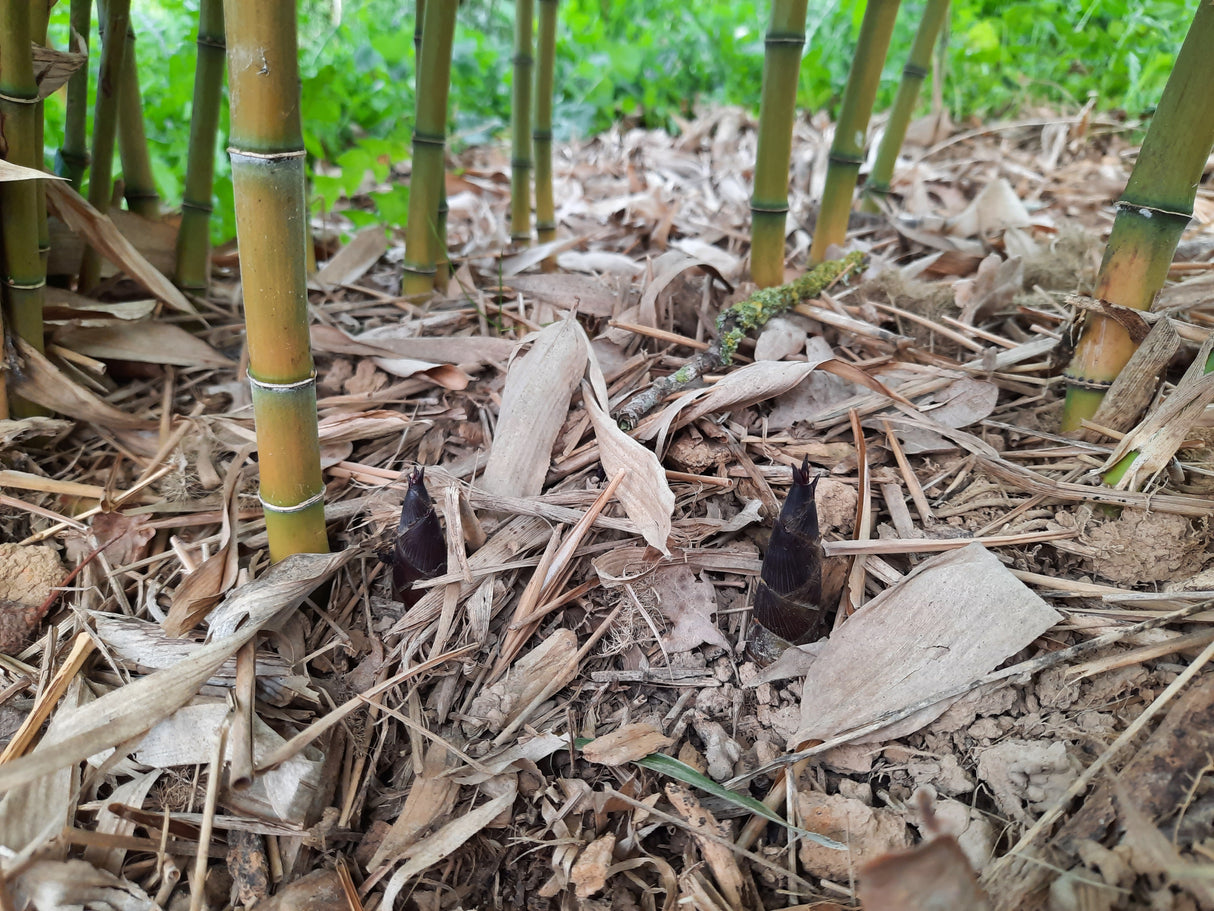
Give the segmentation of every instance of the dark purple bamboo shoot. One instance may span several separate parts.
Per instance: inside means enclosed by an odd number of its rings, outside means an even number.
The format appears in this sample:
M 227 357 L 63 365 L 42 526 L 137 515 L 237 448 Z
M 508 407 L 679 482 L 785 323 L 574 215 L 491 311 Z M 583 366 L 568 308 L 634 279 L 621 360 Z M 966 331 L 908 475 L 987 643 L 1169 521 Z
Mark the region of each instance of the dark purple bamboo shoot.
M 821 605 L 822 564 L 823 558 L 815 499 L 817 478 L 810 480 L 807 458 L 800 467 L 793 467 L 793 485 L 776 521 L 762 566 L 753 613 L 757 628 L 750 638 L 749 651 L 760 661 L 772 661 L 788 645 L 815 641 L 827 633 L 828 615 Z
M 425 591 L 412 588 L 414 583 L 434 578 L 445 573 L 447 569 L 446 545 L 436 512 L 424 483 L 424 468 L 419 467 L 410 475 L 397 532 L 396 543 L 392 553 L 392 591 L 394 599 L 410 607 L 417 603 Z

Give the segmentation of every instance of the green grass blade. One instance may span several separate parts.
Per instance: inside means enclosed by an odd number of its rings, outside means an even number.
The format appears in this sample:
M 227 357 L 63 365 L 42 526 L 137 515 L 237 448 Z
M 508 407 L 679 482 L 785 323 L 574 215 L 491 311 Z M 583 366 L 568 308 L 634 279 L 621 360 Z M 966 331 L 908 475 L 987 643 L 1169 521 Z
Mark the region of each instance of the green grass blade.
M 757 799 L 731 791 L 677 759 L 658 753 L 653 753 L 634 761 L 638 766 L 697 788 L 756 814 L 822 846 L 837 850 L 846 850 L 846 845 L 830 838 L 793 825 Z M 577 738 L 574 745 L 580 750 L 592 741 L 587 738 Z

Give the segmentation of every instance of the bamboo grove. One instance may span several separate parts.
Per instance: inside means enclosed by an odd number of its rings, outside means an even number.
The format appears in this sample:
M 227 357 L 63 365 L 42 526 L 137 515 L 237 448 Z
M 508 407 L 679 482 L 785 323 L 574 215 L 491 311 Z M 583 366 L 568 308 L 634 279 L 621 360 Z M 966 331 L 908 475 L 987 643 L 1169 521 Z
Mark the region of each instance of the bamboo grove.
M 230 151 L 247 333 L 248 374 L 255 410 L 263 502 L 272 557 L 327 548 L 316 422 L 315 379 L 309 347 L 306 280 L 310 240 L 294 2 L 279 0 L 262 4 L 200 0 L 189 149 L 176 240 L 176 282 L 191 295 L 206 297 L 210 273 L 210 224 L 215 157 L 226 73 L 231 112 Z M 63 137 L 43 138 L 42 109 L 30 48 L 47 42 L 47 21 L 27 2 L 0 0 L 0 100 L 4 157 L 12 164 L 40 170 L 44 144 L 55 145 L 55 172 L 102 214 L 113 205 L 116 153 L 128 210 L 154 220 L 176 201 L 159 199 L 149 157 L 130 0 L 101 0 L 97 12 L 99 46 L 90 48 L 91 6 L 87 0 L 70 0 L 70 50 L 99 57 L 89 134 L 89 69 L 78 64 L 67 81 Z M 1134 310 L 1149 308 L 1193 209 L 1194 192 L 1214 140 L 1214 121 L 1199 87 L 1209 83 L 1212 65 L 1203 51 L 1214 39 L 1214 11 L 1200 4 L 1118 210 L 1094 297 Z M 448 102 L 459 3 L 454 0 L 418 0 L 415 18 L 415 97 L 402 291 L 416 301 L 445 290 L 451 267 L 446 241 Z M 558 239 L 553 169 L 553 132 L 559 0 L 515 0 L 510 138 L 510 240 L 515 247 Z M 765 44 L 751 207 L 751 277 L 761 289 L 785 284 L 788 182 L 799 75 L 806 38 L 807 0 L 772 0 Z M 812 267 L 845 245 L 877 91 L 899 5 L 898 0 L 868 0 L 842 100 L 808 259 Z M 40 351 L 49 242 L 42 179 L 0 181 L 4 333 Z M 864 185 L 863 208 L 875 212 L 898 204 L 891 186 L 899 152 L 948 11 L 947 0 L 926 0 L 873 168 Z M 1063 430 L 1081 429 L 1135 348 L 1119 321 L 1097 314 L 1085 322 L 1071 366 Z M 80 292 L 92 291 L 103 276 L 101 252 L 86 247 L 74 281 Z M 38 411 L 0 385 L 0 414 L 20 416 Z

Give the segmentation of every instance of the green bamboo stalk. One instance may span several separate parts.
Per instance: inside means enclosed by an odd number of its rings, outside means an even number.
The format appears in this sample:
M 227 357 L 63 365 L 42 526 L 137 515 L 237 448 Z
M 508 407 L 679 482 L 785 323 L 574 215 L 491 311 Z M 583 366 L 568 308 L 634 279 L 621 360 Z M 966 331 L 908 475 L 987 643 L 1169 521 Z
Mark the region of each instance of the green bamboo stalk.
M 406 254 L 403 270 L 402 291 L 407 296 L 427 294 L 433 289 L 436 279 L 436 264 L 445 245 L 445 237 L 438 234 L 440 200 L 445 197 L 444 178 L 444 154 L 450 70 L 457 4 L 456 0 L 428 0 L 425 8 L 420 72 L 418 77 L 417 110 L 413 139 L 413 170 L 410 185 L 408 221 L 406 229 Z
M 136 37 L 133 27 L 128 25 L 124 58 L 119 87 L 118 116 L 118 140 L 124 187 L 124 196 L 129 210 L 145 217 L 160 218 L 160 199 L 154 180 L 143 119 L 142 100 L 137 66 Z
M 224 24 L 222 0 L 201 0 L 199 11 L 196 69 L 187 168 L 182 205 L 182 217 L 177 240 L 177 284 L 185 291 L 205 296 L 210 276 L 210 220 L 212 209 L 215 143 L 219 120 L 225 62 Z
M 532 134 L 535 159 L 535 192 L 537 237 L 540 243 L 549 243 L 557 238 L 552 166 L 552 125 L 554 82 L 555 39 L 559 0 L 539 0 L 538 17 L 537 60 L 535 106 L 535 126 Z M 555 257 L 548 257 L 544 262 L 544 269 L 555 269 Z
M 103 22 L 100 32 L 102 46 L 93 125 L 92 162 L 89 181 L 88 201 L 102 213 L 108 212 L 111 203 L 113 158 L 117 127 L 117 114 L 119 91 L 125 54 L 130 0 L 105 0 Z M 86 247 L 77 284 L 82 292 L 90 291 L 99 281 L 101 265 L 98 252 L 91 247 Z
M 530 181 L 532 166 L 531 127 L 532 73 L 534 64 L 533 45 L 533 24 L 534 0 L 516 0 L 515 17 L 512 103 L 511 216 L 511 240 L 518 244 L 527 246 L 531 241 L 531 204 Z
M 1196 191 L 1214 142 L 1214 109 L 1207 94 L 1214 83 L 1214 59 L 1208 51 L 1214 44 L 1214 5 L 1203 1 L 1198 8 L 1143 142 L 1125 190 L 1118 203 L 1117 213 L 1099 272 L 1094 296 L 1101 301 L 1146 311 L 1162 287 L 1178 243 L 1191 218 Z M 1085 322 L 1071 362 L 1064 372 L 1068 388 L 1060 427 L 1065 431 L 1075 430 L 1096 411 L 1109 387 L 1137 347 L 1129 333 L 1115 320 L 1092 313 Z
M 82 188 L 83 175 L 89 164 L 89 157 L 86 145 L 89 67 L 85 65 L 77 69 L 68 80 L 64 136 L 63 143 L 56 155 L 55 166 L 56 175 L 67 178 L 78 193 Z M 92 5 L 90 0 L 71 0 L 69 19 L 70 50 L 82 49 L 87 55 Z
M 947 16 L 949 0 L 927 0 L 886 128 L 879 146 L 873 169 L 866 184 L 863 210 L 872 213 L 881 211 L 877 201 L 889 195 L 894 168 L 915 108 L 922 84 L 929 70 L 933 46 Z
M 8 329 L 40 351 L 44 350 L 43 331 L 43 305 L 45 297 L 45 272 L 39 255 L 37 215 L 38 195 L 35 180 L 0 181 L 0 246 L 3 252 L 0 264 L 3 274 L 4 322 Z M 31 44 L 31 9 L 29 0 L 0 0 L 0 125 L 6 158 L 10 163 L 41 170 L 42 150 L 37 144 L 36 115 L 38 93 L 34 78 Z
M 798 77 L 805 36 L 807 0 L 773 0 L 771 21 L 766 37 L 754 184 L 751 205 L 751 278 L 761 287 L 777 286 L 784 283 L 785 231 L 788 208 L 788 179 Z
M 305 258 L 308 235 L 296 28 L 295 0 L 224 0 L 231 111 L 230 148 L 253 405 L 258 445 L 260 488 L 272 561 L 297 552 L 325 552 L 327 547 L 316 413 L 315 375 L 309 341 Z
M 39 179 L 35 184 L 38 240 L 41 274 L 45 277 L 50 251 L 50 236 L 46 202 L 45 183 Z M 43 47 L 47 45 L 50 8 L 46 0 L 33 0 L 31 11 L 31 26 L 32 40 Z M 38 151 L 38 166 L 41 170 L 44 145 L 44 103 L 41 97 L 35 106 L 35 147 Z
M 440 189 L 436 222 L 435 235 L 438 241 L 435 253 L 436 260 L 433 287 L 444 294 L 448 286 L 450 265 L 446 243 L 449 208 L 444 184 Z M 420 90 L 422 39 L 424 28 L 424 19 L 427 0 L 418 0 L 415 21 L 414 36 L 415 58 L 415 97 Z
M 810 264 L 824 262 L 829 245 L 844 245 L 853 197 L 863 156 L 867 129 L 900 0 L 869 0 L 864 13 L 858 42 L 843 97 L 834 139 L 830 153 L 825 188 L 810 251 Z
M 415 23 L 413 39 L 415 54 L 415 96 L 419 95 L 421 88 L 421 58 L 423 35 L 423 28 L 426 5 L 426 0 L 417 0 L 416 4 Z

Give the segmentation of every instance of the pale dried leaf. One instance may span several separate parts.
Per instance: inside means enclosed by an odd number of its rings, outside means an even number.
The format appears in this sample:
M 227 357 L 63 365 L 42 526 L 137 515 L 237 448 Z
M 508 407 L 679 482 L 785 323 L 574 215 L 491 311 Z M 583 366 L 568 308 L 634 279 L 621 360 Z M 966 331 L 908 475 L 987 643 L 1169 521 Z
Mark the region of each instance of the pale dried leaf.
M 64 179 L 37 169 L 29 168 L 0 159 L 0 182 L 42 179 L 59 180 Z
M 718 821 L 708 809 L 704 807 L 689 789 L 679 784 L 671 783 L 665 786 L 665 792 L 678 814 L 684 818 L 701 854 L 712 872 L 717 885 L 733 911 L 743 911 L 756 906 L 757 898 L 753 882 L 743 872 L 738 864 L 736 855 L 719 840 L 732 841 L 732 833 L 729 826 Z M 717 839 L 709 839 L 706 835 L 715 835 Z
M 864 864 L 860 869 L 857 895 L 866 911 L 953 911 L 960 908 L 969 911 L 985 911 L 989 904 L 963 851 L 953 836 L 942 836 L 905 852 L 887 854 Z
M 84 236 L 102 255 L 121 268 L 133 279 L 173 310 L 196 315 L 196 308 L 162 273 L 155 269 L 127 238 L 117 228 L 108 216 L 98 211 L 68 185 L 51 181 L 47 186 L 47 198 L 64 222 L 76 232 Z
M 386 887 L 381 907 L 387 908 L 395 907 L 396 897 L 410 878 L 422 872 L 450 855 L 512 806 L 517 792 L 517 784 L 513 776 L 509 776 L 509 786 L 506 791 L 488 802 L 461 815 L 415 846 L 407 863 L 394 873 Z
M 518 344 L 508 339 L 471 336 L 439 337 L 416 337 L 410 327 L 403 325 L 393 325 L 367 331 L 355 338 L 335 327 L 316 324 L 310 330 L 313 350 L 322 352 L 360 356 L 413 359 L 442 364 L 503 364 Z
M 810 740 L 824 740 L 983 676 L 1058 622 L 1061 617 L 980 544 L 975 544 L 927 560 L 894 586 L 879 594 L 833 634 L 807 675 L 801 707 L 802 725 L 794 739 L 797 744 Z M 937 703 L 858 742 L 884 741 L 905 735 L 931 722 L 946 710 L 948 703 Z
M 358 231 L 308 282 L 309 287 L 319 290 L 327 290 L 336 286 L 349 284 L 356 281 L 386 253 L 388 245 L 385 229 L 380 225 L 372 225 Z
M 253 582 L 234 591 L 212 618 L 212 641 L 175 666 L 154 673 L 113 690 L 81 708 L 63 714 L 62 740 L 0 766 L 0 792 L 6 791 L 142 735 L 187 702 L 216 669 L 266 625 L 295 609 L 315 588 L 353 557 L 353 549 L 336 554 L 297 554 L 286 558 Z
M 717 607 L 716 590 L 710 582 L 696 578 L 690 566 L 677 565 L 659 569 L 652 577 L 653 588 L 659 599 L 659 609 L 663 616 L 675 625 L 662 639 L 665 651 L 672 653 L 686 652 L 705 643 L 729 650 L 731 646 L 712 619 Z
M 654 453 L 622 430 L 592 398 L 587 387 L 584 399 L 598 443 L 600 460 L 608 479 L 613 480 L 623 473 L 623 478 L 616 490 L 616 497 L 647 542 L 664 554 L 669 553 L 667 543 L 670 533 L 675 500 L 660 462 Z
M 548 472 L 554 443 L 567 414 L 571 397 L 586 368 L 589 346 L 585 333 L 575 319 L 567 318 L 537 333 L 527 354 L 513 362 L 508 369 L 496 432 L 481 482 L 484 490 L 501 495 L 526 497 L 539 495 Z
M 319 440 L 323 443 L 345 442 L 374 439 L 383 436 L 402 434 L 413 423 L 408 416 L 400 412 L 378 409 L 369 411 L 333 414 L 318 421 Z
M 977 272 L 973 278 L 957 280 L 953 285 L 956 305 L 960 308 L 959 320 L 969 325 L 985 322 L 997 309 L 1008 304 L 1022 290 L 1024 282 L 1023 260 L 1017 255 L 1004 260 L 996 253 L 991 253 L 979 265 Z
M 608 833 L 594 840 L 581 851 L 569 874 L 569 878 L 575 887 L 575 893 L 579 899 L 586 899 L 606 886 L 609 870 L 613 863 L 613 856 L 616 840 L 614 834 Z
M 596 737 L 582 748 L 582 756 L 588 761 L 604 765 L 618 766 L 664 750 L 672 744 L 672 740 L 651 724 L 641 723 L 631 723 L 622 726 L 613 732 Z
M 575 309 L 579 313 L 601 318 L 612 317 L 621 301 L 621 295 L 607 288 L 602 280 L 596 277 L 572 274 L 545 274 L 541 275 L 518 275 L 510 279 L 509 286 L 523 293 L 538 302 L 565 310 Z
M 45 356 L 21 339 L 16 339 L 18 351 L 25 362 L 23 370 L 9 377 L 9 389 L 26 399 L 58 413 L 113 429 L 150 430 L 155 428 L 155 424 L 135 417 L 110 405 L 64 376 Z
M 234 362 L 178 325 L 156 320 L 138 322 L 122 321 L 102 325 L 66 327 L 54 332 L 54 339 L 59 345 L 90 357 L 189 367 L 225 368 L 234 366 Z
M 32 47 L 35 79 L 38 89 L 38 98 L 45 100 L 66 84 L 74 72 L 87 63 L 87 54 L 59 50 L 34 42 Z
M 138 886 L 109 872 L 96 869 L 84 860 L 50 861 L 38 861 L 17 877 L 15 884 L 19 907 L 27 907 L 33 911 L 160 911 L 160 907 Z
M 52 437 L 65 432 L 73 426 L 70 421 L 38 416 L 19 419 L 0 419 L 0 451 L 33 438 L 44 437 Z
M 405 856 L 421 834 L 427 830 L 438 820 L 450 814 L 459 791 L 459 786 L 454 779 L 445 774 L 453 764 L 454 758 L 442 743 L 431 743 L 426 750 L 423 765 L 415 778 L 401 811 L 368 864 L 368 869 L 374 870 L 385 863 L 393 863 Z
M 967 208 L 947 222 L 947 233 L 955 237 L 981 237 L 1000 232 L 1007 228 L 1028 226 L 1031 222 L 1028 211 L 1005 178 L 1000 177 L 985 186 Z

